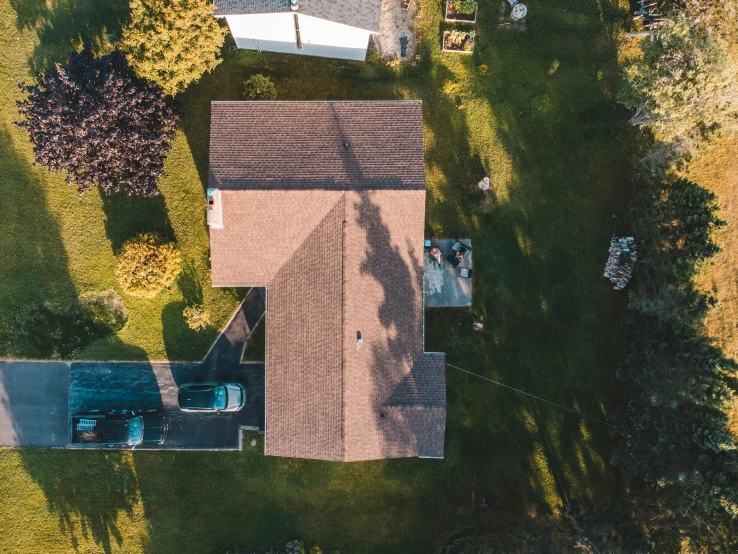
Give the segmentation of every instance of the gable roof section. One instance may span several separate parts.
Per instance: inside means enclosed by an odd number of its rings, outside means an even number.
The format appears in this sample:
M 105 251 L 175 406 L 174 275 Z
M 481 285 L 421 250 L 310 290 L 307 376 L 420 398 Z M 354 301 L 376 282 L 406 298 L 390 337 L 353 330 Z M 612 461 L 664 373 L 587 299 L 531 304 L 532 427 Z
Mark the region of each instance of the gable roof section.
M 212 106 L 210 187 L 228 182 L 222 194 L 223 229 L 210 229 L 213 284 L 217 286 L 267 286 L 266 454 L 345 461 L 414 456 L 442 457 L 445 426 L 445 355 L 423 352 L 422 256 L 425 207 L 421 110 L 420 102 L 214 102 Z M 330 187 L 325 184 L 331 173 L 312 158 L 328 159 L 334 172 Z M 295 148 L 308 153 L 299 165 L 293 163 Z M 271 160 L 264 170 L 255 174 L 260 157 Z M 372 145 L 361 134 L 362 130 L 372 129 Z M 352 137 L 348 151 L 342 147 L 344 136 Z M 404 141 L 387 148 L 402 134 Z M 285 166 L 278 164 L 281 151 Z
M 266 189 L 292 190 L 307 189 L 339 190 L 364 188 L 426 190 L 423 154 L 422 103 L 416 101 L 394 102 L 254 102 L 213 102 L 212 109 L 208 187 L 225 190 Z
M 296 13 L 314 17 L 378 33 L 381 10 L 381 0 L 344 0 L 339 2 L 335 0 L 299 0 L 299 8 Z M 290 12 L 289 0 L 213 0 L 216 7 L 213 15 L 218 16 L 256 14 Z

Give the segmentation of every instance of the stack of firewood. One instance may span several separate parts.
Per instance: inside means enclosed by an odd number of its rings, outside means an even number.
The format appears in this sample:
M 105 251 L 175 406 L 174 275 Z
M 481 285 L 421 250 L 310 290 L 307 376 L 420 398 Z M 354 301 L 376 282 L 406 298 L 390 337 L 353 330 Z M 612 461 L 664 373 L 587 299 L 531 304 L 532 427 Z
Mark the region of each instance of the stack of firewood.
M 637 258 L 637 252 L 633 237 L 618 237 L 612 236 L 608 259 L 603 276 L 611 280 L 614 284 L 614 290 L 623 290 L 631 278 L 633 269 Z
M 641 21 L 647 31 L 654 31 L 660 27 L 666 19 L 662 14 L 657 13 L 658 9 L 657 2 L 650 0 L 639 0 L 640 7 L 634 13 L 633 17 L 634 21 Z

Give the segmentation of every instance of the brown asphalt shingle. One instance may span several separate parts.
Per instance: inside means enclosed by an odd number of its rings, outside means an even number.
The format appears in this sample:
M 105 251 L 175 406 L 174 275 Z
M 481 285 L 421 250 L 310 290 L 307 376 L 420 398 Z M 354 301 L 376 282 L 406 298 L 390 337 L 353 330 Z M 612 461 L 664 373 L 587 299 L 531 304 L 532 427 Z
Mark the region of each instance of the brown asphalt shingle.
M 217 286 L 267 285 L 266 454 L 345 461 L 414 456 L 442 457 L 445 426 L 445 355 L 423 353 L 422 273 L 425 197 L 420 102 L 248 102 L 213 103 L 210 187 L 228 184 L 222 195 L 224 230 L 211 229 L 212 282 Z M 398 128 L 407 130 L 402 143 L 391 145 L 399 136 Z M 348 151 L 341 146 L 345 136 L 351 136 Z M 263 169 L 258 167 L 259 158 L 269 160 Z M 293 158 L 300 151 L 300 164 Z
M 363 188 L 378 189 L 408 189 L 425 190 L 421 102 L 255 102 L 212 102 L 211 115 L 210 158 L 208 186 L 212 188 L 243 190 L 248 189 L 312 190 L 317 189 L 340 190 Z

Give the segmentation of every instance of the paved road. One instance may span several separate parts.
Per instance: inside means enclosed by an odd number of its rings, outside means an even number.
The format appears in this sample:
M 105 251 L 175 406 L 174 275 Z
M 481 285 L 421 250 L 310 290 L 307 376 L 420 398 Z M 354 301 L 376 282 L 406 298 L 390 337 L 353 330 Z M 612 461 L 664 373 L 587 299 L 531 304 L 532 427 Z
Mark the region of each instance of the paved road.
M 0 362 L 0 446 L 22 446 L 63 447 L 68 444 L 68 414 L 67 399 L 69 364 L 58 362 Z
M 240 448 L 241 428 L 264 429 L 265 395 L 265 372 L 263 363 L 240 364 L 246 339 L 265 312 L 263 297 L 259 289 L 252 289 L 202 363 L 94 362 L 14 362 L 0 361 L 0 446 L 23 446 L 68 447 L 70 415 L 91 410 L 98 410 L 162 408 L 169 420 L 170 430 L 166 441 L 156 449 L 231 450 Z M 212 415 L 181 412 L 178 407 L 177 390 L 181 383 L 208 380 L 244 382 L 247 390 L 247 405 L 236 414 Z

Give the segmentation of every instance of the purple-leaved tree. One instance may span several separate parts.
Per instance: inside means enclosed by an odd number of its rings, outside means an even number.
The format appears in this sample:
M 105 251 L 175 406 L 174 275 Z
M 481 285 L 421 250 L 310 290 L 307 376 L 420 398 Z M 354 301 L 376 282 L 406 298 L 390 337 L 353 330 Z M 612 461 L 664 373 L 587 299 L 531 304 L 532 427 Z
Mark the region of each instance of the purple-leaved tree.
M 80 53 L 72 53 L 66 65 L 57 64 L 43 75 L 38 75 L 34 85 L 19 84 L 28 97 L 17 103 L 22 120 L 15 125 L 27 130 L 32 141 L 37 162 L 50 170 L 67 172 L 67 182 L 77 184 L 80 195 L 97 185 L 107 194 L 122 190 L 129 195 L 153 196 L 158 194 L 157 178 L 164 175 L 164 161 L 172 145 L 177 117 L 172 98 L 164 94 L 157 84 L 138 78 L 129 66 L 124 53 L 117 51 L 97 59 L 87 45 Z

